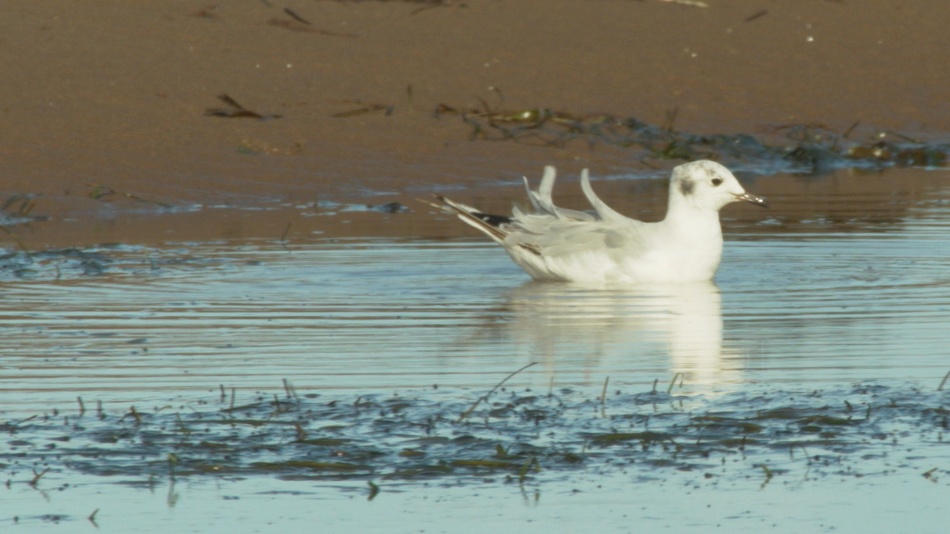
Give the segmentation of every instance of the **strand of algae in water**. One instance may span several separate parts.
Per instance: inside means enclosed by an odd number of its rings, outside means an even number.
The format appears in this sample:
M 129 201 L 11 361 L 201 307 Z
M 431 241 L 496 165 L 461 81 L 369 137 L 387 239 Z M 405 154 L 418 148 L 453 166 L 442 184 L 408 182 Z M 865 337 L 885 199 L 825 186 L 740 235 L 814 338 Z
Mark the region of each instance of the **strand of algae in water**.
M 937 391 L 942 391 L 944 386 L 950 378 L 950 371 L 948 371 L 945 375 L 943 379 L 937 389 Z
M 488 397 L 510 379 L 521 372 L 537 363 L 538 362 L 532 362 L 511 373 L 496 385 L 486 394 L 480 397 L 460 416 L 456 422 L 459 423 L 469 416 L 482 401 L 487 401 Z

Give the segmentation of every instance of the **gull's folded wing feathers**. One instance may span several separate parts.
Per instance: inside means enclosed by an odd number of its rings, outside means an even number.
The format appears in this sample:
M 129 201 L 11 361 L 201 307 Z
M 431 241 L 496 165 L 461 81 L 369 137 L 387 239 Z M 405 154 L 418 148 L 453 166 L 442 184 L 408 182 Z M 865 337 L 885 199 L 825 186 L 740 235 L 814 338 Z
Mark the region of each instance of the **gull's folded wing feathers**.
M 557 209 L 553 203 L 552 193 L 556 177 L 556 172 L 554 166 L 545 166 L 543 176 L 537 192 L 537 200 L 543 211 L 558 218 Z
M 636 257 L 642 253 L 641 244 L 637 238 L 639 231 L 638 225 L 622 222 L 617 223 L 598 221 L 583 222 L 558 220 L 550 217 L 529 216 L 528 218 L 517 218 L 512 222 L 513 231 L 505 238 L 505 243 L 510 244 L 529 245 L 536 249 L 545 257 L 553 258 L 585 253 L 603 253 L 609 255 L 619 252 L 625 257 Z
M 538 194 L 530 188 L 529 179 L 525 176 L 523 176 L 527 196 L 532 206 L 535 211 L 541 211 L 542 209 L 539 201 Z
M 553 201 L 552 193 L 556 178 L 556 172 L 554 166 L 546 166 L 541 183 L 537 191 L 531 190 L 527 178 L 524 176 L 524 180 L 528 198 L 537 215 L 549 215 L 559 219 L 572 219 L 578 221 L 592 221 L 596 219 L 590 214 L 580 211 L 570 209 L 560 208 L 555 205 Z
M 633 220 L 617 212 L 605 204 L 594 192 L 590 182 L 588 169 L 583 169 L 581 176 L 581 184 L 582 190 L 593 208 L 604 221 L 628 221 Z

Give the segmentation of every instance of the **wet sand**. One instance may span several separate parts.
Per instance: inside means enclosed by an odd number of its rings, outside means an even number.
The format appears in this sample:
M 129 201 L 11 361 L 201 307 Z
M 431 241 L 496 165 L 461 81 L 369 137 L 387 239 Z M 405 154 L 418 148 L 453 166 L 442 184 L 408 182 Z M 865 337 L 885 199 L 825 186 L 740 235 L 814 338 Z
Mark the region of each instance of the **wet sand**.
M 473 127 L 456 114 L 435 115 L 436 108 L 511 113 L 540 108 L 578 117 L 606 114 L 697 133 L 770 135 L 789 124 L 819 125 L 839 133 L 859 122 L 855 136 L 887 130 L 922 139 L 945 139 L 950 129 L 948 22 L 950 15 L 941 1 L 869 0 L 857 3 L 812 0 L 797 2 L 709 0 L 707 9 L 659 1 L 483 0 L 432 2 L 253 2 L 213 5 L 199 1 L 78 3 L 54 0 L 3 6 L 1 49 L 5 71 L 0 83 L 4 128 L 0 129 L 0 195 L 5 214 L 36 218 L 30 223 L 5 224 L 27 248 L 115 242 L 145 242 L 267 237 L 305 240 L 327 235 L 458 235 L 465 230 L 416 216 L 398 217 L 369 212 L 347 218 L 303 216 L 301 207 L 321 201 L 374 204 L 396 201 L 405 204 L 437 187 L 446 187 L 471 200 L 473 188 L 538 173 L 542 165 L 553 163 L 569 174 L 589 166 L 595 174 L 644 167 L 626 148 L 583 139 L 559 145 L 473 139 Z M 263 118 L 214 116 L 212 109 L 236 110 L 217 98 L 223 93 Z M 383 217 L 399 228 L 380 231 Z

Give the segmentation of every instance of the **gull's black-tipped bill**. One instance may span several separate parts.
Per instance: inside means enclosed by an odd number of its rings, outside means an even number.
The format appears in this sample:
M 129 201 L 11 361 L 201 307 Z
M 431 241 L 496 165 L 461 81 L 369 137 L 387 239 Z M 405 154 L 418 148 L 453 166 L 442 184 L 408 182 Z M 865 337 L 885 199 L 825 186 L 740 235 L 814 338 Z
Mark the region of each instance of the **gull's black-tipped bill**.
M 759 206 L 767 208 L 769 207 L 764 198 L 747 193 L 743 193 L 736 196 L 736 200 L 745 201 Z

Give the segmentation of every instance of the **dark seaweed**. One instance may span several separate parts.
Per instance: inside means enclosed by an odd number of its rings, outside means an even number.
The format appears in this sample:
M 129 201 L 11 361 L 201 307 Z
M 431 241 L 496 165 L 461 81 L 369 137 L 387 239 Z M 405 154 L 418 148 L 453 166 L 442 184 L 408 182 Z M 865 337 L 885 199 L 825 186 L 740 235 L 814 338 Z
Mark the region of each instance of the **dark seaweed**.
M 620 470 L 644 480 L 675 471 L 696 472 L 702 479 L 759 476 L 768 481 L 794 472 L 797 479 L 812 480 L 831 475 L 857 477 L 880 476 L 917 468 L 928 481 L 950 472 L 940 463 L 926 460 L 943 458 L 950 405 L 950 393 L 898 386 L 856 385 L 821 391 L 773 391 L 735 393 L 714 397 L 672 395 L 654 390 L 594 397 L 568 388 L 542 395 L 532 391 L 499 390 L 487 401 L 472 407 L 478 393 L 437 389 L 392 395 L 335 396 L 300 395 L 286 382 L 283 396 L 259 393 L 249 402 L 234 406 L 235 399 L 225 394 L 190 405 L 145 410 L 133 407 L 124 413 L 44 414 L 0 423 L 6 447 L 0 453 L 0 462 L 13 481 L 41 485 L 44 470 L 138 479 L 212 476 L 264 476 L 291 479 L 365 480 L 371 483 L 430 480 L 454 484 L 493 475 L 514 483 L 567 476 L 581 468 L 593 473 Z

